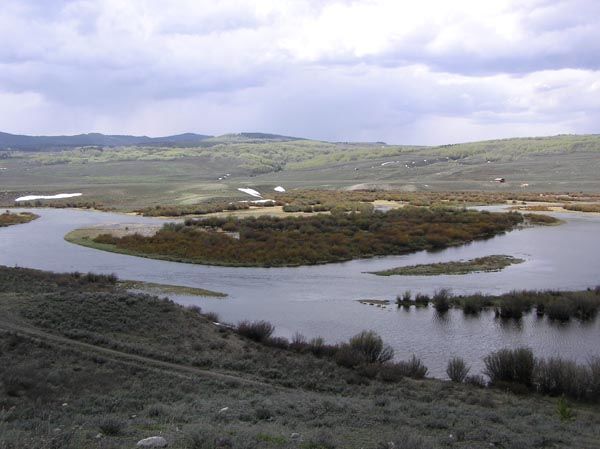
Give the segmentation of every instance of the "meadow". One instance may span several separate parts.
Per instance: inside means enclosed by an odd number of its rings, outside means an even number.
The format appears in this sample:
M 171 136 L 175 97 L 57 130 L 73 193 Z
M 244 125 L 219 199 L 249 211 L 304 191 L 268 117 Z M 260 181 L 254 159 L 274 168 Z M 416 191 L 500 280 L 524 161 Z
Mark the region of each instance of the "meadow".
M 276 139 L 252 134 L 223 136 L 204 140 L 197 146 L 82 147 L 51 151 L 20 151 L 0 150 L 0 206 L 14 205 L 14 198 L 28 194 L 44 194 L 74 191 L 83 193 L 80 203 L 127 211 L 163 206 L 186 206 L 217 198 L 226 201 L 247 199 L 236 190 L 240 187 L 254 187 L 270 199 L 275 186 L 283 186 L 289 191 L 300 189 L 343 190 L 362 189 L 395 190 L 401 192 L 480 191 L 534 195 L 543 192 L 600 192 L 598 151 L 600 147 L 600 136 L 558 136 L 546 138 L 512 139 L 433 147 L 386 145 L 382 143 L 339 143 L 312 141 L 305 139 Z M 499 176 L 507 181 L 501 184 L 492 181 Z

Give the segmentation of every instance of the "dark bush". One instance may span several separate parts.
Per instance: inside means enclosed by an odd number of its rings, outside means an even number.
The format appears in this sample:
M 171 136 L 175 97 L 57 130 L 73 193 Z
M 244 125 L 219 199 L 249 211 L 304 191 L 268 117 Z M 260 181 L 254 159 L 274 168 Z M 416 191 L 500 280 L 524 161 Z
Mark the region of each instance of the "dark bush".
M 335 362 L 339 365 L 348 368 L 353 368 L 360 365 L 368 362 L 364 354 L 354 350 L 347 344 L 342 344 L 338 349 L 334 357 Z
M 389 345 L 384 345 L 383 341 L 379 335 L 372 331 L 363 331 L 350 339 L 349 346 L 352 350 L 362 355 L 367 363 L 383 363 L 392 359 L 394 354 L 393 350 Z
M 536 360 L 531 350 L 527 348 L 518 348 L 513 350 L 509 349 L 502 349 L 492 353 L 484 358 L 485 368 L 484 373 L 489 377 L 492 384 L 496 384 L 500 382 L 514 383 L 518 383 L 528 387 L 532 386 L 534 378 L 534 373 L 536 365 Z
M 126 423 L 122 420 L 116 417 L 105 417 L 98 422 L 98 427 L 102 434 L 109 436 L 115 436 L 122 435 L 124 432 L 126 427 Z
M 253 322 L 247 321 L 243 321 L 237 324 L 236 331 L 237 333 L 250 339 L 259 342 L 264 342 L 271 336 L 274 331 L 274 326 L 270 323 L 266 321 L 257 321 Z
M 470 370 L 470 366 L 469 368 L 461 357 L 455 357 L 448 361 L 446 372 L 448 376 L 451 381 L 460 383 L 464 382 Z
M 470 385 L 481 388 L 485 388 L 487 385 L 487 383 L 482 375 L 467 375 L 464 382 L 469 385 Z
M 387 382 L 399 382 L 404 376 L 405 371 L 404 367 L 399 365 L 396 363 L 385 363 L 380 366 L 379 373 L 379 377 L 382 381 Z
M 582 399 L 587 395 L 591 380 L 591 376 L 587 366 L 581 366 L 572 361 L 555 358 L 551 358 L 547 360 L 540 360 L 537 367 L 535 380 L 537 388 L 540 393 L 555 396 L 565 395 L 575 399 Z
M 498 309 L 497 307 L 496 314 L 503 318 L 509 318 L 518 319 L 522 318 L 523 314 L 527 309 L 527 305 L 520 299 L 515 297 L 505 297 L 500 300 L 500 303 Z
M 426 307 L 428 306 L 430 301 L 430 297 L 428 295 L 421 293 L 417 293 L 415 297 L 415 305 L 418 307 Z
M 301 352 L 307 349 L 308 345 L 307 341 L 305 336 L 297 332 L 293 335 L 291 342 L 290 343 L 290 349 L 292 349 L 296 351 Z
M 479 313 L 482 309 L 482 304 L 481 300 L 477 297 L 469 297 L 464 299 L 462 303 L 463 313 L 469 315 L 469 314 L 474 315 Z
M 575 310 L 572 304 L 563 299 L 559 299 L 550 302 L 546 304 L 545 308 L 545 312 L 549 319 L 553 320 L 562 321 L 568 321 L 573 314 L 574 316 Z
M 435 310 L 440 313 L 444 313 L 448 311 L 450 307 L 450 295 L 449 290 L 445 289 L 440 289 L 435 292 L 432 299 Z
M 417 379 L 423 379 L 426 375 L 428 370 L 421 360 L 414 355 L 407 361 L 402 361 L 395 363 L 399 371 L 403 376 L 412 378 Z
M 282 337 L 270 337 L 263 340 L 263 344 L 264 343 L 269 346 L 274 347 L 281 349 L 288 349 L 289 347 L 289 342 L 286 338 Z
M 220 318 L 218 314 L 214 312 L 207 312 L 203 313 L 203 315 L 205 318 L 214 323 L 218 323 L 220 320 Z

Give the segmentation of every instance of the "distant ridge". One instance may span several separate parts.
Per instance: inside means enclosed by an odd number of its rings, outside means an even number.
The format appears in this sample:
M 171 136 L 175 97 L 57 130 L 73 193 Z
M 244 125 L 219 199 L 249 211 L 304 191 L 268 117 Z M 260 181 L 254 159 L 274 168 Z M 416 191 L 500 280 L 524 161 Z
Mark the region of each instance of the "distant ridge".
M 116 135 L 107 135 L 99 133 L 92 133 L 67 136 L 36 136 L 18 135 L 0 132 L 0 149 L 8 150 L 12 149 L 19 150 L 46 150 L 71 147 L 92 146 L 99 146 L 108 147 L 134 145 L 179 145 L 183 144 L 196 145 L 213 136 L 190 133 L 154 138 L 146 136 Z

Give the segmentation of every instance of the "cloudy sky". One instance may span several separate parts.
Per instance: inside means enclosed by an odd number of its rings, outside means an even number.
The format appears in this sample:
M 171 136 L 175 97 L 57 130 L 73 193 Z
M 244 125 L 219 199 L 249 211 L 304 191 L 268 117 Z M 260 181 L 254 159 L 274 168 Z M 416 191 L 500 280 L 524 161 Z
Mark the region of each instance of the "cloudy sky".
M 0 131 L 31 134 L 64 134 L 92 132 L 162 135 L 184 132 L 215 134 L 243 131 L 260 131 L 330 140 L 382 140 L 392 143 L 440 144 L 500 137 L 600 132 L 600 0 L 365 0 L 361 1 L 273 0 L 171 0 L 0 0 Z

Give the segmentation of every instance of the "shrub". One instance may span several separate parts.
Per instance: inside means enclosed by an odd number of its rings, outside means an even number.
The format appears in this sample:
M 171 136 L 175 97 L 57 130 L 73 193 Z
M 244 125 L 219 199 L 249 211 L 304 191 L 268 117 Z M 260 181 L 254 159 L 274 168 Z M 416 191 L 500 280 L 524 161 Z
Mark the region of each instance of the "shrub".
M 578 319 L 583 320 L 589 320 L 594 318 L 597 314 L 600 304 L 597 300 L 595 301 L 590 298 L 577 297 L 572 299 L 573 307 L 575 310 L 574 314 Z
M 220 320 L 220 318 L 218 314 L 214 312 L 205 312 L 203 315 L 205 318 L 214 323 L 218 323 Z
M 478 297 L 469 297 L 464 299 L 462 305 L 463 313 L 468 315 L 470 314 L 474 315 L 479 313 L 482 309 L 482 304 Z
M 286 338 L 282 337 L 270 337 L 263 340 L 263 343 L 269 346 L 274 347 L 281 349 L 288 349 L 289 347 L 289 342 Z
M 336 345 L 332 345 L 326 344 L 322 337 L 318 337 L 311 339 L 307 345 L 310 352 L 314 355 L 318 357 L 329 356 L 334 356 L 338 349 Z
M 590 382 L 589 399 L 594 400 L 600 400 L 600 357 L 597 356 L 590 359 L 588 363 L 589 370 L 590 374 Z
M 546 304 L 545 308 L 545 312 L 549 319 L 553 320 L 562 321 L 568 321 L 575 312 L 571 304 L 570 304 L 565 300 L 557 299 L 559 300 L 552 301 Z
M 480 388 L 485 388 L 487 385 L 487 383 L 482 375 L 467 375 L 464 382 L 469 385 L 471 385 Z
M 372 331 L 363 331 L 350 339 L 349 346 L 352 350 L 362 355 L 367 363 L 383 363 L 392 359 L 394 354 L 393 350 L 389 345 L 384 345 L 383 341 L 379 335 Z
M 551 359 L 539 361 L 536 371 L 536 383 L 539 393 L 556 396 L 561 395 L 565 395 L 575 399 L 583 399 L 589 394 L 589 390 L 591 383 L 591 373 L 588 366 L 581 366 L 570 360 L 563 360 L 559 358 L 549 358 Z
M 264 342 L 271 336 L 274 331 L 274 326 L 270 323 L 266 321 L 257 321 L 253 322 L 247 321 L 243 321 L 237 324 L 236 331 L 237 333 L 250 339 L 254 341 L 260 342 Z
M 155 403 L 157 404 L 152 404 L 148 407 L 146 412 L 149 417 L 159 417 L 168 415 L 169 411 L 168 407 L 161 403 Z
M 290 343 L 290 349 L 292 349 L 296 351 L 304 351 L 308 346 L 308 344 L 305 336 L 297 332 L 293 335 L 291 342 Z
M 426 307 L 429 305 L 430 299 L 428 295 L 421 293 L 417 293 L 415 297 L 415 305 L 418 307 Z
M 440 313 L 444 313 L 449 310 L 450 306 L 449 300 L 450 296 L 449 290 L 445 289 L 440 289 L 435 292 L 433 296 L 433 302 L 435 310 Z
M 379 373 L 379 377 L 382 381 L 387 382 L 399 382 L 404 376 L 405 371 L 404 367 L 395 363 L 385 363 L 380 366 Z
M 499 307 L 495 312 L 502 318 L 509 318 L 520 319 L 523 315 L 527 308 L 526 304 L 521 299 L 513 297 L 507 297 L 501 299 Z
M 572 409 L 568 404 L 564 397 L 562 397 L 558 400 L 557 405 L 557 410 L 559 417 L 562 421 L 567 421 L 572 419 L 573 417 L 573 413 Z
M 217 447 L 216 444 L 217 437 L 213 430 L 205 429 L 197 429 L 192 431 L 187 435 L 185 445 L 184 447 L 187 449 L 213 449 Z
M 421 360 L 414 355 L 407 361 L 401 361 L 396 364 L 398 368 L 399 372 L 401 372 L 403 376 L 412 378 L 417 379 L 421 379 L 425 377 L 428 370 Z
M 527 348 L 518 348 L 513 350 L 507 349 L 502 349 L 492 353 L 484 358 L 485 368 L 484 373 L 489 377 L 492 384 L 496 384 L 499 382 L 518 383 L 529 387 L 533 384 L 536 361 L 534 356 L 531 350 Z
M 339 365 L 348 368 L 352 368 L 368 362 L 364 354 L 357 351 L 353 349 L 348 344 L 344 344 L 339 347 L 334 357 L 335 362 Z
M 461 357 L 453 357 L 448 363 L 447 367 L 446 372 L 448 376 L 451 381 L 460 383 L 464 382 L 470 370 L 470 366 L 469 368 Z
M 120 419 L 116 417 L 105 417 L 98 423 L 98 427 L 101 432 L 105 435 L 110 436 L 116 436 L 121 435 L 124 433 L 126 426 L 125 422 Z

